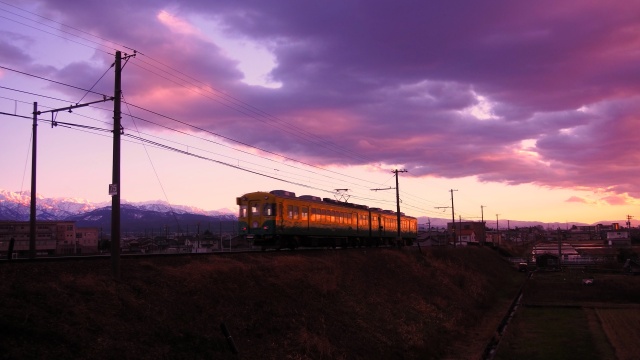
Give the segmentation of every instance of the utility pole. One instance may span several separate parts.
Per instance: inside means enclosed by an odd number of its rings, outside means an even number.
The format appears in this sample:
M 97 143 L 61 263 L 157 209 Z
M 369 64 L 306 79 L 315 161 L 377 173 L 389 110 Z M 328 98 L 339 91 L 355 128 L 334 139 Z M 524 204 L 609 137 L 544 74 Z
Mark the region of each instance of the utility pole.
M 401 224 L 400 205 L 399 190 L 399 186 L 398 173 L 407 172 L 407 170 L 396 170 L 391 171 L 395 174 L 396 188 L 395 186 L 396 192 L 396 198 L 397 212 L 396 210 L 397 218 L 397 238 L 396 242 L 399 247 L 402 242 L 401 231 Z M 390 187 L 389 188 L 377 189 L 370 189 L 374 191 L 394 189 Z
M 400 246 L 401 242 L 403 246 L 404 245 L 402 241 L 401 232 L 401 220 L 400 205 L 399 188 L 399 184 L 398 173 L 401 172 L 406 172 L 406 170 L 397 170 L 397 169 L 392 172 L 395 174 L 396 186 L 396 194 L 397 216 L 397 241 Z
M 127 60 L 136 55 L 136 51 L 131 55 L 125 54 L 123 59 L 121 51 L 116 51 L 114 66 L 115 71 L 114 92 L 114 103 L 113 118 L 114 122 L 113 129 L 113 152 L 112 181 L 109 187 L 109 193 L 112 197 L 111 228 L 111 254 L 113 275 L 116 280 L 120 280 L 120 254 L 121 218 L 120 204 L 122 191 L 120 177 L 121 153 L 121 136 L 122 132 L 121 119 L 121 105 L 122 91 L 121 87 L 122 59 Z
M 437 209 L 448 209 L 451 207 L 446 206 L 448 207 L 434 207 Z M 455 224 L 456 223 L 452 223 L 452 229 L 454 228 Z M 455 234 L 454 237 L 455 239 Z M 447 244 L 448 246 L 448 243 Z
M 461 229 L 462 231 L 461 225 L 462 227 L 461 222 L 461 215 L 459 215 L 458 232 L 458 236 L 461 237 L 460 245 L 462 246 L 462 233 Z
M 501 240 L 500 237 L 499 226 L 499 222 L 498 218 L 499 214 L 496 214 L 496 229 L 498 245 L 500 245 Z
M 38 106 L 36 101 L 33 105 L 32 148 L 31 190 L 30 209 L 30 231 L 29 254 L 29 258 L 34 259 L 36 254 L 36 175 L 37 141 L 37 118 L 38 112 L 37 110 Z
M 454 247 L 456 247 L 456 242 L 455 223 L 454 202 L 453 193 L 454 191 L 458 191 L 459 190 L 452 189 L 450 190 L 451 194 L 451 198 L 452 220 L 453 240 Z
M 35 258 L 36 252 L 36 189 L 37 179 L 36 175 L 37 161 L 37 116 L 46 113 L 56 113 L 60 111 L 67 111 L 71 112 L 72 109 L 89 106 L 89 105 L 112 100 L 112 98 L 103 97 L 103 100 L 94 101 L 89 103 L 72 105 L 67 107 L 45 111 L 38 111 L 38 107 L 37 102 L 34 102 L 33 107 L 32 148 L 32 159 L 31 182 L 30 218 L 30 230 L 29 253 L 29 258 Z M 53 128 L 57 123 L 52 120 L 51 124 Z
M 481 223 L 483 227 L 482 236 L 482 243 L 480 244 L 484 245 L 486 241 L 486 227 L 484 222 L 483 211 L 484 207 L 487 207 L 483 205 L 481 205 Z
M 114 97 L 114 103 L 113 118 L 114 122 L 113 129 L 113 151 L 112 182 L 110 185 L 110 194 L 112 197 L 111 230 L 111 255 L 113 276 L 116 280 L 120 280 L 120 218 L 121 214 L 120 209 L 121 192 L 120 171 L 121 150 L 120 146 L 121 136 L 121 74 L 122 68 L 121 64 L 122 56 L 120 51 L 116 51 L 115 66 Z

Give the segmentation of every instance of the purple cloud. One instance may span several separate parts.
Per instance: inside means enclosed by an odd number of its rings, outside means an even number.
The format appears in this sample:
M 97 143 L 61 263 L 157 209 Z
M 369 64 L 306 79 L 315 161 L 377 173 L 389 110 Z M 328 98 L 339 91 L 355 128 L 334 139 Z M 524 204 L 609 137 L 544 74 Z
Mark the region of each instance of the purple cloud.
M 127 101 L 247 143 L 319 164 L 354 164 L 375 163 L 404 164 L 413 176 L 431 175 L 449 178 L 475 176 L 484 181 L 568 188 L 593 188 L 640 198 L 637 164 L 640 159 L 638 121 L 640 38 L 636 23 L 640 5 L 630 2 L 609 3 L 488 1 L 436 2 L 341 1 L 336 3 L 287 1 L 189 1 L 174 3 L 155 1 L 77 2 L 59 0 L 38 3 L 42 12 L 72 26 L 143 52 L 127 66 L 123 85 Z M 157 17 L 164 10 L 189 23 L 195 16 L 218 23 L 229 38 L 248 39 L 270 50 L 277 64 L 268 77 L 283 85 L 275 89 L 246 85 L 237 64 L 213 40 L 195 32 L 174 30 Z M 96 79 L 114 59 L 109 53 L 95 53 L 105 66 L 74 63 L 59 70 L 57 80 L 85 86 L 87 78 Z M 484 100 L 489 105 L 483 115 L 474 111 Z M 176 79 L 166 65 L 185 74 Z M 0 41 L 0 48 L 15 45 Z

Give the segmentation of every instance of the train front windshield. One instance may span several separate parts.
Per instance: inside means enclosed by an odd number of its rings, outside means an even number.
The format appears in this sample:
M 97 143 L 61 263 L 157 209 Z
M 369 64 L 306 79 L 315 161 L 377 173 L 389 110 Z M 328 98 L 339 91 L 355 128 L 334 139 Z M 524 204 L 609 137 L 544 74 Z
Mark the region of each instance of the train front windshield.
M 266 233 L 273 228 L 274 218 L 276 215 L 276 204 L 269 202 L 262 202 L 259 200 L 245 200 L 244 202 L 240 200 L 239 211 L 239 217 L 241 222 L 246 224 L 242 230 L 244 230 L 251 234 L 259 234 Z

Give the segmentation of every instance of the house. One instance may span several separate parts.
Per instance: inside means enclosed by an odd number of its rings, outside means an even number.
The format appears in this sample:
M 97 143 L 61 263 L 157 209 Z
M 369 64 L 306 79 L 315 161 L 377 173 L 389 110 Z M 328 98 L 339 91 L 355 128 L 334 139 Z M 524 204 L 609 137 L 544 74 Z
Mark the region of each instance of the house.
M 626 231 L 617 230 L 615 231 L 608 231 L 606 234 L 606 241 L 609 246 L 631 246 L 631 241 L 629 237 L 629 233 Z
M 485 243 L 487 235 L 486 234 L 486 226 L 485 222 L 459 221 L 461 222 L 447 223 L 447 229 L 450 234 L 455 233 L 456 235 L 456 242 L 458 242 L 462 245 L 466 245 L 470 243 L 480 244 L 482 245 Z
M 458 235 L 458 244 L 461 246 L 474 245 L 478 245 L 478 240 L 477 242 L 475 231 L 471 229 L 462 229 Z

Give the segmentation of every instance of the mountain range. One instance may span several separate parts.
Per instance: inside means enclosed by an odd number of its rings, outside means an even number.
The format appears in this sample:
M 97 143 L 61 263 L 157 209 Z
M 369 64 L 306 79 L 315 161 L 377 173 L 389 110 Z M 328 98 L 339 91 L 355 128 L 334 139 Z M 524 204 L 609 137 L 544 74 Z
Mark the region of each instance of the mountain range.
M 162 201 L 135 203 L 123 202 L 121 203 L 120 220 L 122 232 L 141 233 L 139 232 L 152 233 L 174 232 L 193 233 L 209 229 L 214 232 L 233 232 L 238 217 L 229 209 L 223 209 L 215 211 L 208 211 L 189 206 L 171 205 Z M 106 233 L 110 233 L 111 219 L 111 202 L 93 203 L 83 199 L 67 198 L 47 198 L 37 194 L 36 207 L 36 218 L 40 221 L 54 220 L 75 221 L 78 227 L 95 227 L 103 229 Z M 30 204 L 31 198 L 29 192 L 15 192 L 0 190 L 0 220 L 28 221 L 30 216 Z
M 123 201 L 121 205 L 121 228 L 125 231 L 157 231 L 169 229 L 173 231 L 187 231 L 195 232 L 197 227 L 211 228 L 213 225 L 215 231 L 230 226 L 229 223 L 237 220 L 236 210 L 224 209 L 213 211 L 203 210 L 195 207 L 180 205 L 172 205 L 163 201 L 158 201 L 134 203 Z M 111 218 L 111 202 L 93 203 L 83 199 L 69 198 L 47 198 L 37 194 L 36 209 L 37 220 L 59 220 L 76 221 L 77 226 L 84 227 L 99 227 L 105 229 L 110 228 Z M 13 192 L 0 189 L 0 220 L 28 221 L 30 214 L 30 204 L 31 198 L 29 192 Z M 573 226 L 594 225 L 574 222 L 560 222 L 548 223 L 533 221 L 499 220 L 500 229 L 507 228 L 539 226 L 554 229 L 560 228 L 564 229 Z M 428 224 L 436 228 L 446 227 L 451 220 L 446 218 L 436 218 L 418 217 L 418 223 L 422 226 Z M 625 221 L 602 221 L 597 223 L 604 224 L 619 223 L 622 227 L 626 226 Z M 487 227 L 491 228 L 495 227 L 495 222 L 486 218 Z M 640 221 L 632 219 L 632 226 L 638 226 Z

